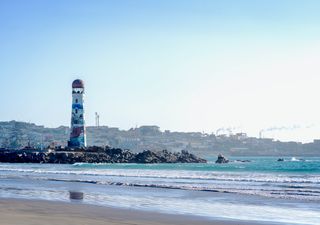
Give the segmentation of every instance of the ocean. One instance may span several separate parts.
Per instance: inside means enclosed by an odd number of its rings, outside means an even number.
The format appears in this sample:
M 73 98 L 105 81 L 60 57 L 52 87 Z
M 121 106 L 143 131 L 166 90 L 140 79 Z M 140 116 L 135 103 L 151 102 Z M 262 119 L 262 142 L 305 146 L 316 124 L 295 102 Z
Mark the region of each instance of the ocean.
M 16 164 L 0 163 L 0 198 L 11 198 L 38 199 L 60 201 L 69 201 L 69 191 L 82 191 L 85 197 L 81 203 L 115 207 L 167 213 L 192 215 L 206 217 L 233 220 L 248 220 L 266 222 L 277 222 L 287 224 L 305 224 L 320 225 L 320 158 L 314 157 L 300 159 L 296 158 L 287 158 L 282 162 L 278 162 L 276 157 L 239 157 L 236 159 L 247 159 L 251 162 L 233 162 L 226 164 L 215 164 L 212 157 L 207 164 L 99 164 L 79 163 L 71 165 L 55 164 Z

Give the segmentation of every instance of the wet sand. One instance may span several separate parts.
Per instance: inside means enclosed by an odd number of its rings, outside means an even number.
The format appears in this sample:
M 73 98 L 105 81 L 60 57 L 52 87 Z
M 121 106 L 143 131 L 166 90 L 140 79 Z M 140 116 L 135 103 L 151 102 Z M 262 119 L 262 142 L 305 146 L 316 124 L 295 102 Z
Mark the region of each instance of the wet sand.
M 246 221 L 241 222 L 235 221 L 224 221 L 208 219 L 201 217 L 182 215 L 174 215 L 134 210 L 113 208 L 82 204 L 78 202 L 71 202 L 71 203 L 47 201 L 10 199 L 0 199 L 0 225 L 75 225 L 73 224 L 81 225 L 161 225 L 165 224 L 176 225 L 186 225 L 190 224 L 199 225 L 248 225 L 269 224 L 271 223 L 254 223 Z

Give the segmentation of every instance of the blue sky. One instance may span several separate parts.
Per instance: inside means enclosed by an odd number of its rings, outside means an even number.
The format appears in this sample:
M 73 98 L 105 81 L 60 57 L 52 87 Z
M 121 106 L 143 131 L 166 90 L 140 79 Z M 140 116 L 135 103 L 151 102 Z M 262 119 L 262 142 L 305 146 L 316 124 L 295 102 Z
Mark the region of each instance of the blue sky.
M 30 1 L 0 0 L 0 100 L 1 104 L 0 121 L 15 120 L 32 122 L 51 127 L 69 124 L 71 109 L 70 85 L 73 79 L 80 78 L 86 82 L 86 118 L 89 125 L 94 125 L 94 112 L 99 112 L 102 124 L 127 129 L 136 125 L 157 124 L 163 129 L 179 131 L 203 131 L 211 133 L 222 127 L 230 128 L 257 136 L 261 129 L 270 130 L 265 132 L 265 136 L 288 140 L 310 141 L 314 138 L 320 138 L 320 108 L 318 103 L 320 76 L 320 2 L 308 0 L 230 1 L 202 1 L 130 0 L 98 1 L 46 0 Z

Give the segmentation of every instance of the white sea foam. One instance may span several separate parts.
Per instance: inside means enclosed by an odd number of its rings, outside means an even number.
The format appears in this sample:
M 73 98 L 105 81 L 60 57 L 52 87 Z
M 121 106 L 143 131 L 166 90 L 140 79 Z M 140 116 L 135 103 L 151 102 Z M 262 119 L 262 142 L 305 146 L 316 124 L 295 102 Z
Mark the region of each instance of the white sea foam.
M 67 182 L 83 182 L 94 183 L 102 185 L 117 185 L 181 189 L 189 190 L 210 191 L 214 191 L 246 194 L 280 198 L 290 198 L 320 201 L 320 175 L 306 175 L 244 172 L 232 172 L 200 171 L 174 170 L 134 169 L 104 169 L 82 168 L 60 166 L 34 166 L 33 168 L 27 167 L 23 168 L 5 164 L 7 165 L 0 165 L 0 176 L 9 172 L 17 176 L 27 176 L 39 179 L 44 179 L 61 180 Z
M 171 170 L 158 170 L 136 169 L 107 169 L 103 170 L 99 169 L 73 170 L 55 170 L 50 168 L 46 169 L 41 168 L 41 169 L 36 168 L 34 169 L 12 168 L 8 167 L 1 167 L 0 171 L 7 171 L 27 173 L 50 174 L 84 175 L 95 176 L 109 176 L 126 177 L 149 178 L 185 179 L 213 180 L 228 181 L 256 182 L 275 183 L 309 183 L 320 184 L 320 175 L 297 175 L 283 174 L 252 173 L 224 172 L 191 171 Z
M 101 164 L 94 166 L 88 164 L 66 165 L 11 164 L 0 164 L 0 176 L 1 180 L 0 185 L 0 196 L 6 197 L 37 198 L 49 200 L 68 200 L 68 189 L 73 188 L 85 188 L 85 203 L 150 210 L 181 214 L 189 214 L 210 217 L 218 217 L 222 218 L 280 222 L 291 224 L 302 224 L 317 225 L 320 220 L 319 206 L 311 207 L 309 205 L 317 205 L 320 201 L 320 173 L 311 174 L 303 173 L 282 173 L 241 171 L 215 171 L 201 170 L 204 165 L 195 165 L 192 170 L 183 168 L 177 170 L 183 165 L 177 165 L 171 169 L 164 166 L 158 170 L 157 165 L 117 165 Z M 225 192 L 238 194 L 214 194 L 210 192 Z M 290 204 L 297 201 L 300 205 Z M 178 189 L 170 192 L 166 189 Z M 220 196 L 225 196 L 226 200 L 222 200 Z M 276 199 L 272 198 L 282 198 L 291 200 Z M 258 196 L 270 197 L 264 199 Z M 247 199 L 258 199 L 263 201 L 251 200 Z M 287 162 L 293 164 L 298 162 Z M 276 204 L 285 201 L 280 205 Z

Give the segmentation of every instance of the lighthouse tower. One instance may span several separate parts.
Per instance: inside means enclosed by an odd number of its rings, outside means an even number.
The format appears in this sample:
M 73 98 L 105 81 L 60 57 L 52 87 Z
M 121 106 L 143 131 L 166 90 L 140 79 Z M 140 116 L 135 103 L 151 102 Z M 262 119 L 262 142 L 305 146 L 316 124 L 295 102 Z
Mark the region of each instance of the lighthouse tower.
M 72 105 L 71 124 L 71 128 L 70 139 L 68 143 L 69 148 L 70 147 L 86 147 L 86 131 L 85 127 L 84 106 L 84 84 L 82 80 L 78 79 L 77 79 L 73 81 L 72 86 Z

